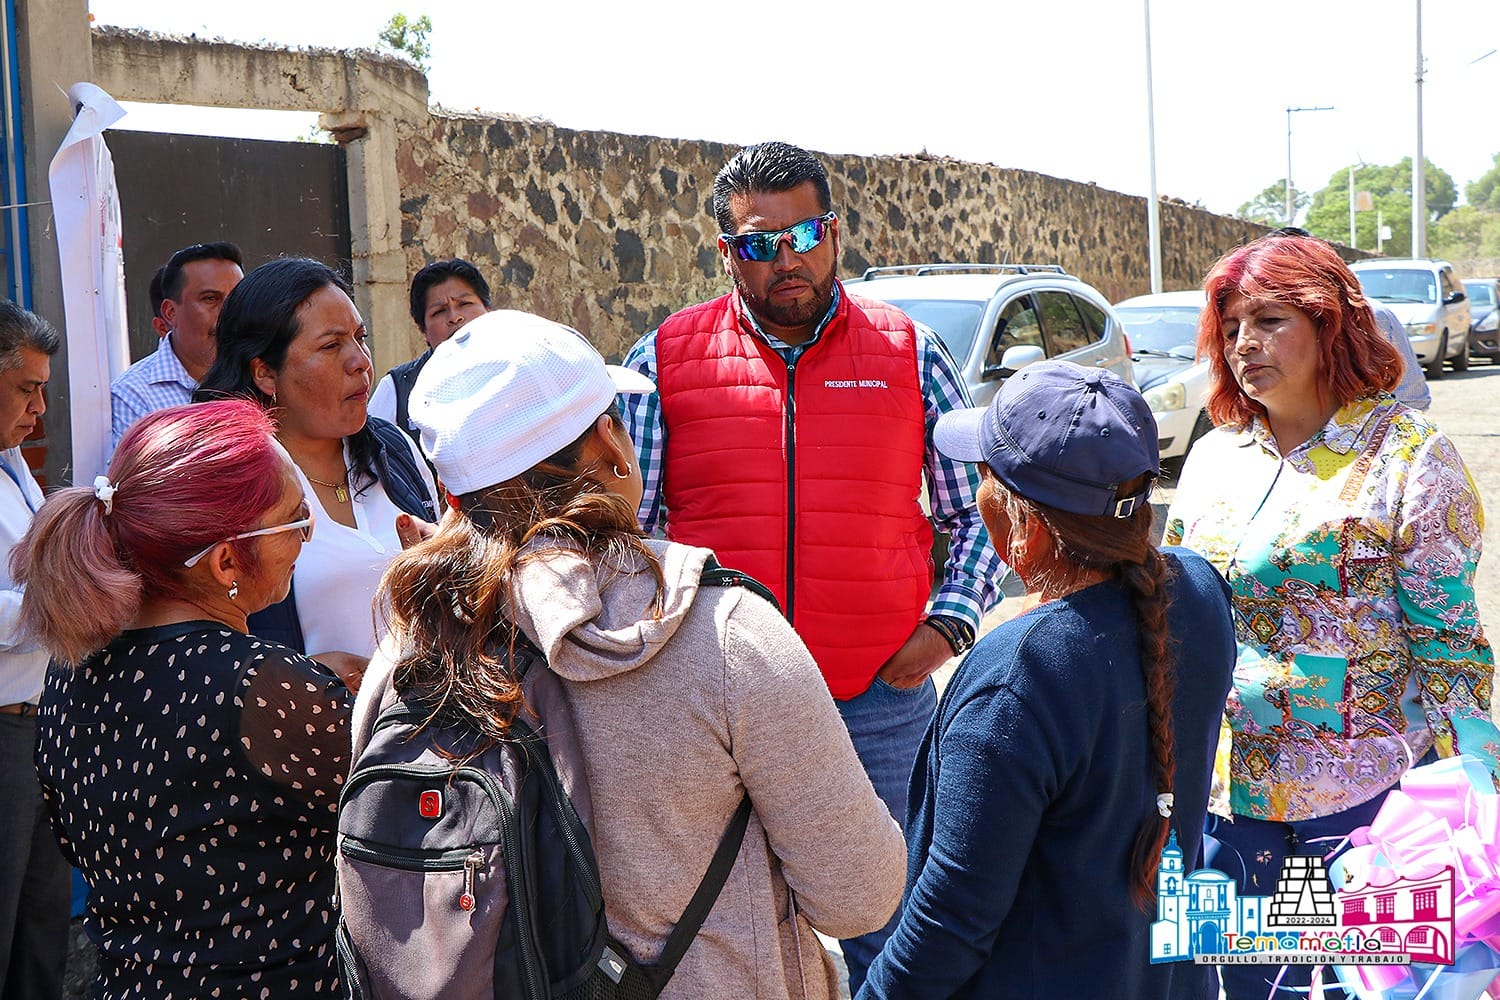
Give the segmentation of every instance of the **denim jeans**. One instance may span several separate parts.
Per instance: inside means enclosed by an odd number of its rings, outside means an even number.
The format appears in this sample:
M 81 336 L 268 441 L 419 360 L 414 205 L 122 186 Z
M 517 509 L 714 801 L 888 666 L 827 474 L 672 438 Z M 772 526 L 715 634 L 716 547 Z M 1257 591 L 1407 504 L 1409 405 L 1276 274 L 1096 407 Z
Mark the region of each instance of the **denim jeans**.
M 859 758 L 876 791 L 904 832 L 907 816 L 908 786 L 914 762 L 922 740 L 937 705 L 936 689 L 931 679 L 912 689 L 898 689 L 877 678 L 865 692 L 851 699 L 836 702 Z M 881 930 L 840 942 L 849 975 L 850 995 L 857 993 L 865 978 L 869 966 L 894 930 L 899 912 Z

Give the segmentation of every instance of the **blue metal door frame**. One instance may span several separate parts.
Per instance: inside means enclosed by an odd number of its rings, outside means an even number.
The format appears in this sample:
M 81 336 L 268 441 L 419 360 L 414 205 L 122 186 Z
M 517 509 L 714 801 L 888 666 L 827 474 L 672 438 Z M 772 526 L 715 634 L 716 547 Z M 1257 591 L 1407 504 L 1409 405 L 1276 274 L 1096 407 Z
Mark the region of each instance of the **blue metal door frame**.
M 4 112 L 0 122 L 0 260 L 3 264 L 3 287 L 6 297 L 29 309 L 32 304 L 29 235 L 18 46 L 16 27 L 17 21 L 15 0 L 3 0 L 3 49 L 0 53 L 0 104 Z

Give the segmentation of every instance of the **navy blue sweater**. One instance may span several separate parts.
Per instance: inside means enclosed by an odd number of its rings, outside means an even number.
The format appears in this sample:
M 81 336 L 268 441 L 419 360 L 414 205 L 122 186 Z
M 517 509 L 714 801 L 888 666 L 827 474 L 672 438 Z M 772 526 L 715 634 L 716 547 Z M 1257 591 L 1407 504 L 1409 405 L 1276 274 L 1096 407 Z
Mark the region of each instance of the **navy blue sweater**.
M 1045 604 L 994 629 L 969 653 L 947 689 L 918 757 L 911 781 L 908 884 L 898 928 L 870 971 L 858 1000 L 942 998 L 1109 998 L 1191 1000 L 1218 997 L 1213 968 L 1185 963 L 1150 965 L 1150 922 L 1129 897 L 1129 856 L 1138 828 L 1155 810 L 1156 791 L 1150 757 L 1138 633 L 1129 597 L 1118 582 L 1105 582 Z M 1227 587 L 1206 560 L 1186 550 L 1172 549 L 1170 632 L 1180 643 L 1173 715 L 1176 745 L 1174 828 L 1190 870 L 1197 865 L 1218 731 L 1234 665 L 1235 645 Z

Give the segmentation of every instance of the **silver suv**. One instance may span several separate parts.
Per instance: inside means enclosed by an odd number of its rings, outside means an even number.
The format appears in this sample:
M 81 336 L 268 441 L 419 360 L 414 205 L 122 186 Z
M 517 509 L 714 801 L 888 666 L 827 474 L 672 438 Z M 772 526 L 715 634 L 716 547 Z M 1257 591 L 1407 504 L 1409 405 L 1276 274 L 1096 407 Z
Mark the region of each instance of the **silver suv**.
M 940 335 L 962 373 L 977 406 L 987 405 L 1004 379 L 1024 366 L 1052 356 L 1084 365 L 1109 368 L 1134 385 L 1132 364 L 1124 330 L 1107 299 L 1091 286 L 1056 265 L 1016 264 L 934 264 L 871 268 L 844 283 L 850 293 L 891 303 Z
M 1350 264 L 1366 295 L 1387 305 L 1405 326 L 1411 342 L 1429 380 L 1441 379 L 1445 359 L 1460 373 L 1469 367 L 1468 345 L 1470 324 L 1470 307 L 1464 290 L 1449 263 L 1442 260 L 1377 258 L 1356 261 Z

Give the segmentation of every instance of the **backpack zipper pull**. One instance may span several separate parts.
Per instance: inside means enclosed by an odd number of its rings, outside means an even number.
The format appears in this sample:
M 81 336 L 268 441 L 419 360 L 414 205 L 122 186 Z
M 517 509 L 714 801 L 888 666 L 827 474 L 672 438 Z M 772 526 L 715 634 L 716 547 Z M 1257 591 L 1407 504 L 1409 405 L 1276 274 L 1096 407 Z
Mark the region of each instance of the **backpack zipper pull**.
M 473 910 L 476 902 L 474 894 L 475 874 L 484 861 L 482 852 L 475 850 L 464 861 L 464 890 L 459 899 L 459 907 L 465 911 Z

